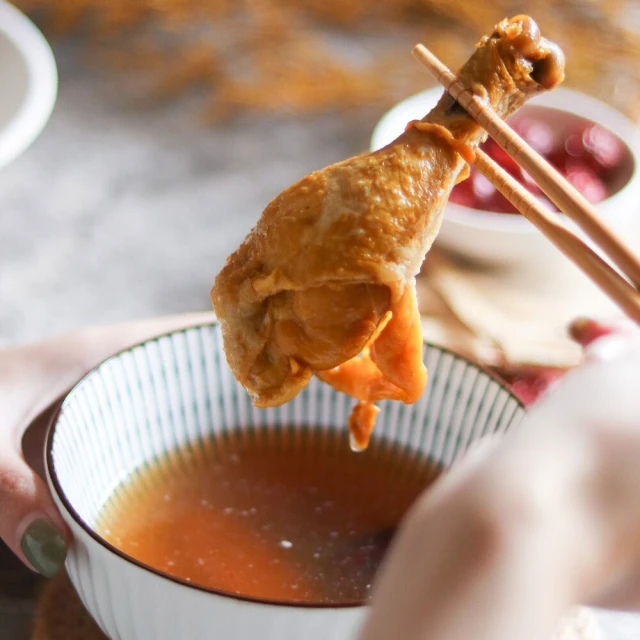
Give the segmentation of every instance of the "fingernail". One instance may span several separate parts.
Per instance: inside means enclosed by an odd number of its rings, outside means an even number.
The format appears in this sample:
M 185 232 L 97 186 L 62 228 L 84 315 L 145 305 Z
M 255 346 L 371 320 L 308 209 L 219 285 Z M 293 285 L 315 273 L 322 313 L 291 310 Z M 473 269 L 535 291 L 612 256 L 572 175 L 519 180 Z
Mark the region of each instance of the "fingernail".
M 52 577 L 57 574 L 64 564 L 67 552 L 66 540 L 60 530 L 48 520 L 40 519 L 32 522 L 27 528 L 22 537 L 20 545 L 23 553 L 28 561 L 36 571 L 46 577 Z

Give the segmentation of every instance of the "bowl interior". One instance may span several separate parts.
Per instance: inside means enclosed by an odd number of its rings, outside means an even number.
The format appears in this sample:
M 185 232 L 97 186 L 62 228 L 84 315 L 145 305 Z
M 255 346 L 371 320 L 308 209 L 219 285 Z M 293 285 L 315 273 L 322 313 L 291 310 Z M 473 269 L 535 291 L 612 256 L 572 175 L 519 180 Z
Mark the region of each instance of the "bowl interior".
M 211 324 L 162 336 L 114 356 L 87 375 L 67 396 L 47 440 L 47 470 L 50 482 L 67 512 L 62 515 L 73 520 L 107 548 L 112 548 L 93 530 L 106 503 L 119 484 L 170 450 L 213 434 L 239 430 L 247 433 L 269 427 L 301 425 L 324 430 L 344 430 L 353 400 L 314 379 L 295 399 L 277 408 L 255 409 L 244 389 L 236 382 L 225 360 L 219 325 Z M 383 401 L 376 428 L 377 437 L 406 448 L 409 453 L 428 455 L 447 466 L 476 439 L 487 434 L 503 432 L 518 423 L 525 412 L 519 401 L 493 377 L 456 355 L 432 345 L 424 345 L 424 358 L 431 374 L 426 394 L 414 405 Z

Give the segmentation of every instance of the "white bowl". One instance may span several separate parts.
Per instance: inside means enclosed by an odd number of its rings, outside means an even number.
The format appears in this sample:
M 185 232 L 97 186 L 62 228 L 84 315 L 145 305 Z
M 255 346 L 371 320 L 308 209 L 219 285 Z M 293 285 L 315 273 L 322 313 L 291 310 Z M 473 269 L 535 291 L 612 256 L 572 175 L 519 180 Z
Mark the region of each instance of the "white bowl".
M 0 168 L 6 165 L 24 152 L 40 133 L 51 115 L 57 97 L 57 72 L 54 57 L 50 47 L 41 33 L 29 19 L 7 2 L 0 0 Z
M 436 241 L 438 245 L 473 262 L 489 266 L 525 268 L 553 271 L 570 263 L 525 217 L 472 209 L 449 201 L 447 205 L 441 229 Z M 624 141 L 631 151 L 633 162 L 628 181 L 621 189 L 594 207 L 610 225 L 623 236 L 640 228 L 637 220 L 640 213 L 640 143 L 639 130 L 634 123 L 612 107 L 583 93 L 561 87 L 551 92 L 539 95 L 519 110 L 519 114 L 538 107 L 551 107 L 550 115 L 559 126 L 571 119 L 584 118 L 607 128 Z M 383 116 L 373 131 L 370 144 L 372 150 L 383 147 L 401 134 L 409 120 L 423 117 L 436 103 L 443 91 L 439 86 L 415 95 L 399 103 Z M 581 234 L 573 224 L 569 223 L 573 231 Z
M 197 586 L 155 570 L 114 548 L 95 532 L 97 517 L 115 488 L 142 465 L 183 444 L 213 433 L 233 429 L 249 432 L 289 424 L 307 424 L 319 430 L 344 429 L 353 401 L 315 379 L 294 400 L 278 408 L 256 410 L 226 364 L 219 326 L 214 323 L 161 336 L 112 357 L 81 380 L 65 399 L 49 431 L 46 448 L 47 477 L 53 496 L 74 537 L 65 565 L 82 601 L 104 632 L 115 640 L 199 640 L 218 638 L 225 640 L 345 640 L 352 638 L 365 610 L 363 606 L 303 606 L 245 598 Z M 476 439 L 489 433 L 500 433 L 518 424 L 525 410 L 511 392 L 489 374 L 452 353 L 425 344 L 424 356 L 431 378 L 424 396 L 414 405 L 383 401 L 377 427 L 377 436 L 406 447 L 408 451 L 428 454 L 447 466 Z

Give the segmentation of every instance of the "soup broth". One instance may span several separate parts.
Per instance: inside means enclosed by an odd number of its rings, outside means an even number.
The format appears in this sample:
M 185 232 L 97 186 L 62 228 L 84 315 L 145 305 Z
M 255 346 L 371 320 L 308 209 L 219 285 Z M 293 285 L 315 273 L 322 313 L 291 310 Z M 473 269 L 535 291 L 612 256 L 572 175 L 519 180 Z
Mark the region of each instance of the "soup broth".
M 419 494 L 438 475 L 439 465 L 375 439 L 364 453 L 352 453 L 346 432 L 290 427 L 268 431 L 220 435 L 172 452 L 135 473 L 116 490 L 103 510 L 98 527 L 99 534 L 123 552 L 155 568 L 198 585 L 250 597 L 304 603 L 344 604 L 366 601 L 375 574 L 396 525 Z

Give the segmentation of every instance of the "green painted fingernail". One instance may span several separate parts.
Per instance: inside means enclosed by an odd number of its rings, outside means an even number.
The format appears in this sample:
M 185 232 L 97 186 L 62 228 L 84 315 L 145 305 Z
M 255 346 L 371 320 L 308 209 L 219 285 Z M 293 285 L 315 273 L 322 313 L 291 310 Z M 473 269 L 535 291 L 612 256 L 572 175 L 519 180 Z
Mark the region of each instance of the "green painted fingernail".
M 57 574 L 64 564 L 67 552 L 67 546 L 64 536 L 57 527 L 47 520 L 41 519 L 33 522 L 28 526 L 22 537 L 21 548 L 26 558 L 35 570 L 46 577 L 52 577 Z

